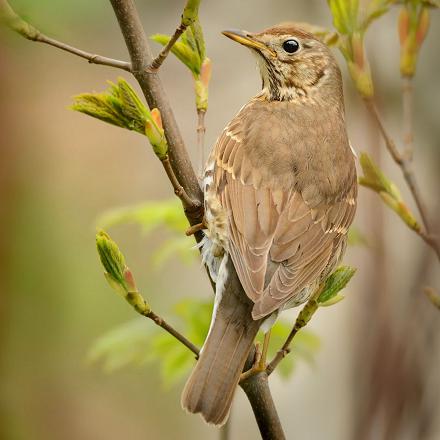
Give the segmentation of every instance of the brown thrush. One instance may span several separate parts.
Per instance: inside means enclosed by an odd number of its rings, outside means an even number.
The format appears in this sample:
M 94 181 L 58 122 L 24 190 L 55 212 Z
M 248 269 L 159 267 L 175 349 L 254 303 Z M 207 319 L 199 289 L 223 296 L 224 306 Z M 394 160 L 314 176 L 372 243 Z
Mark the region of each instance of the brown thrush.
M 211 327 L 200 357 L 183 393 L 182 404 L 188 411 L 201 414 L 208 423 L 219 425 L 225 422 L 246 359 L 258 330 L 264 321 L 272 323 L 281 310 L 304 303 L 339 262 L 345 250 L 348 230 L 355 214 L 357 190 L 355 162 L 346 132 L 341 74 L 336 62 L 328 47 L 314 36 L 292 25 L 281 25 L 256 33 L 225 31 L 224 35 L 250 48 L 256 55 L 262 79 L 262 91 L 240 110 L 224 130 L 211 153 L 204 173 L 205 215 L 206 229 L 202 255 L 216 286 L 216 297 Z M 243 289 L 232 289 L 235 272 Z

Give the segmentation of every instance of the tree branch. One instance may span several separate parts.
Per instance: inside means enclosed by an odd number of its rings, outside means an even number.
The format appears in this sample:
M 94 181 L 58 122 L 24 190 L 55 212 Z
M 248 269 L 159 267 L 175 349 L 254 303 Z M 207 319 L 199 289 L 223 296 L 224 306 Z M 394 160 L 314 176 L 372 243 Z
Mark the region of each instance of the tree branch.
M 173 187 L 174 191 L 176 195 L 182 202 L 185 212 L 195 211 L 200 209 L 201 205 L 200 201 L 195 201 L 190 198 L 183 187 L 181 186 L 176 177 L 170 163 L 169 157 L 168 155 L 164 158 L 160 160 L 168 177 Z
M 431 246 L 440 260 L 440 242 L 433 237 L 433 231 L 428 216 L 428 212 L 415 175 L 412 167 L 412 163 L 410 159 L 400 153 L 395 143 L 387 131 L 382 121 L 381 117 L 372 99 L 363 99 L 368 110 L 373 117 L 385 142 L 387 148 L 395 162 L 399 165 L 404 177 L 419 211 L 425 230 L 418 233 L 430 247 Z
M 202 202 L 203 195 L 199 186 L 196 175 L 189 160 L 187 152 L 168 100 L 157 72 L 148 72 L 147 67 L 152 63 L 152 57 L 147 38 L 139 18 L 138 13 L 132 0 L 110 0 L 117 18 L 128 49 L 133 67 L 132 71 L 139 83 L 150 108 L 159 108 L 169 148 L 170 162 L 173 171 L 179 182 L 189 196 L 193 199 Z M 244 389 L 253 408 L 263 438 L 284 439 L 284 435 L 268 386 L 268 382 L 260 375 L 254 375 L 247 380 Z M 191 225 L 202 223 L 203 211 L 202 204 L 197 212 L 185 212 Z M 277 434 L 279 436 L 265 437 L 267 432 Z M 238 285 L 232 287 L 243 290 L 236 276 Z M 196 238 L 199 242 L 202 236 L 196 233 Z
M 171 167 L 179 183 L 191 199 L 201 203 L 195 211 L 185 212 L 191 225 L 202 222 L 203 213 L 202 204 L 203 196 L 193 169 L 183 140 L 167 97 L 157 72 L 150 72 L 146 69 L 151 63 L 153 58 L 146 34 L 143 28 L 133 0 L 110 0 L 118 21 L 130 55 L 132 66 L 132 72 L 137 79 L 150 108 L 159 108 L 169 148 L 168 152 Z M 197 234 L 196 239 L 201 240 L 201 235 Z
M 6 0 L 0 0 L 0 20 L 13 30 L 29 40 L 46 44 L 78 56 L 87 60 L 89 63 L 108 66 L 121 69 L 130 72 L 131 70 L 131 64 L 127 62 L 109 58 L 100 55 L 89 53 L 49 37 L 42 33 L 35 27 L 28 23 L 15 13 Z
M 414 138 L 413 125 L 413 88 L 412 77 L 404 76 L 402 78 L 402 95 L 403 117 L 403 141 L 405 149 L 404 152 L 405 157 L 411 162 L 413 158 L 413 142 Z
M 282 440 L 286 438 L 273 400 L 268 383 L 268 375 L 265 371 L 254 374 L 240 382 L 240 385 L 246 394 L 251 404 L 255 418 L 257 422 L 261 435 L 262 439 L 267 440 Z

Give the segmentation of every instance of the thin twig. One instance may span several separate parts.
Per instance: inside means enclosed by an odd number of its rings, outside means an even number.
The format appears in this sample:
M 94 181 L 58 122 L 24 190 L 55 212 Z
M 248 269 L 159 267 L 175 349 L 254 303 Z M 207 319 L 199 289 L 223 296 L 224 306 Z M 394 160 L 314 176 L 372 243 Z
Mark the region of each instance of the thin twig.
M 307 325 L 313 315 L 319 307 L 317 300 L 323 289 L 323 285 L 320 285 L 315 291 L 311 297 L 303 308 L 298 315 L 298 316 L 292 329 L 281 348 L 277 352 L 272 361 L 268 364 L 266 368 L 266 372 L 268 376 L 275 370 L 278 365 L 284 358 L 284 357 L 290 353 L 290 346 L 294 338 L 301 329 Z
M 412 161 L 413 157 L 413 142 L 414 138 L 413 123 L 413 87 L 412 78 L 407 76 L 402 76 L 402 95 L 403 117 L 403 135 L 404 151 L 404 155 L 407 160 Z
M 174 33 L 169 41 L 158 55 L 147 68 L 147 71 L 151 73 L 157 71 L 160 67 L 167 57 L 172 48 L 182 34 L 183 34 L 187 27 L 185 24 L 181 23 L 176 29 Z
M 0 21 L 2 21 L 13 30 L 29 40 L 50 45 L 88 60 L 89 63 L 103 65 L 121 69 L 130 72 L 131 70 L 131 64 L 127 62 L 108 58 L 100 55 L 89 53 L 49 37 L 44 34 L 32 25 L 25 21 L 14 11 L 6 0 L 0 0 Z
M 176 330 L 163 319 L 152 311 L 149 311 L 142 314 L 144 316 L 154 321 L 155 323 L 166 331 L 184 345 L 196 355 L 197 359 L 199 355 L 199 348 L 197 347 L 190 341 L 180 333 Z
M 197 132 L 197 148 L 199 164 L 198 167 L 198 173 L 200 177 L 202 177 L 203 171 L 205 164 L 205 146 L 204 142 L 206 130 L 205 124 L 204 122 L 206 111 L 202 110 L 197 110 L 198 119 Z
M 118 60 L 109 58 L 99 55 L 86 52 L 82 50 L 53 39 L 41 33 L 34 41 L 44 43 L 68 52 L 88 60 L 89 63 L 94 64 L 103 65 L 107 66 L 121 69 L 126 71 L 131 72 L 131 64 L 128 62 Z
M 373 117 L 385 142 L 387 148 L 394 160 L 400 167 L 406 182 L 410 190 L 419 212 L 425 229 L 425 231 L 421 230 L 420 232 L 416 231 L 435 252 L 438 258 L 440 259 L 440 242 L 434 238 L 432 234 L 432 230 L 429 219 L 426 206 L 413 170 L 411 161 L 402 155 L 397 148 L 395 143 L 388 133 L 383 123 L 380 115 L 374 103 L 371 99 L 364 100 L 364 101 L 368 110 Z
M 168 155 L 163 159 L 160 160 L 168 177 L 173 187 L 175 193 L 177 197 L 181 200 L 184 207 L 185 211 L 190 210 L 195 210 L 200 208 L 200 202 L 196 200 L 192 200 L 188 195 L 177 179 L 172 168 Z

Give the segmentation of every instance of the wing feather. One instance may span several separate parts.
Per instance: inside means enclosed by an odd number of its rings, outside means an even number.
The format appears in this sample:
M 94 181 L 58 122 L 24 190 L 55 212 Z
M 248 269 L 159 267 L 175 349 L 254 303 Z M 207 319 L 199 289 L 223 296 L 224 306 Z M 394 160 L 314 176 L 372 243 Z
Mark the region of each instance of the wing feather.
M 304 292 L 313 285 L 336 264 L 346 239 L 346 234 L 355 213 L 356 182 L 355 178 L 348 192 L 338 200 L 318 196 L 314 187 L 309 185 L 305 194 L 293 185 L 287 188 L 272 185 L 265 181 L 263 175 L 245 151 L 245 139 L 243 127 L 239 120 L 233 120 L 226 128 L 220 137 L 213 152 L 215 158 L 214 179 L 217 183 L 216 196 L 227 214 L 228 249 L 240 280 L 246 293 L 255 303 L 253 314 L 255 319 L 263 317 L 282 307 L 287 303 L 304 300 Z M 271 183 L 279 180 L 277 176 Z

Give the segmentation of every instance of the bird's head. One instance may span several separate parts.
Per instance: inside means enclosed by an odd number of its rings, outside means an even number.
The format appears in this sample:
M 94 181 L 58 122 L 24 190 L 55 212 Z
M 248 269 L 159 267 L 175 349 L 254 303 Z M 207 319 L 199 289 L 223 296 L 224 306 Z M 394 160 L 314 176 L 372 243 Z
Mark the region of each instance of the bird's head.
M 234 30 L 223 31 L 224 35 L 248 47 L 256 54 L 263 84 L 263 93 L 267 99 L 280 101 L 293 100 L 303 97 L 310 98 L 315 92 L 320 91 L 322 96 L 326 95 L 325 89 L 329 90 L 333 88 L 333 92 L 341 90 L 341 75 L 335 60 L 328 47 L 315 36 L 293 25 L 287 24 L 269 28 L 259 33 L 251 33 L 246 31 Z

